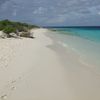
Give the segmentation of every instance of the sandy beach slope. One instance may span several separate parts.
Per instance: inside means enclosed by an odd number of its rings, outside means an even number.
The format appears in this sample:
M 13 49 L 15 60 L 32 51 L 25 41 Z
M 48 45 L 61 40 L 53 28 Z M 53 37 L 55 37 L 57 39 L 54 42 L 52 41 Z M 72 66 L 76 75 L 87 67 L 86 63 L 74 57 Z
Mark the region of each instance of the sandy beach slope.
M 56 52 L 56 50 L 50 49 L 52 45 L 54 46 L 53 40 L 46 35 L 44 35 L 49 33 L 50 32 L 46 29 L 36 29 L 31 31 L 34 33 L 34 39 L 25 38 L 19 39 L 0 39 L 0 100 L 100 100 L 100 95 L 99 97 L 100 89 L 100 79 L 99 75 L 97 75 L 91 70 L 83 63 L 80 62 L 78 57 L 74 53 L 70 53 L 69 49 L 65 58 L 65 55 L 60 56 L 59 54 L 61 50 Z

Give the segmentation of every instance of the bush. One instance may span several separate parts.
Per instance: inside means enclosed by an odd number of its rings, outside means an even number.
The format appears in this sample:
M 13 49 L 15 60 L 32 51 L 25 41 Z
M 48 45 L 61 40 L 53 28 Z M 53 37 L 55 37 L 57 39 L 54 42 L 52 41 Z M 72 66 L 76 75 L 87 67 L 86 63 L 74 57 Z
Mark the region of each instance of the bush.
M 25 32 L 30 29 L 35 28 L 40 28 L 38 26 L 32 25 L 26 23 L 14 22 L 10 21 L 7 19 L 5 20 L 0 21 L 0 30 L 4 30 L 6 27 L 10 26 L 14 28 L 16 28 L 16 30 L 18 30 L 20 32 L 25 31 Z
M 0 31 L 4 29 L 5 27 L 4 26 L 0 24 Z
M 29 32 L 30 29 L 35 28 L 40 28 L 38 26 L 32 25 L 25 23 L 15 22 L 7 20 L 3 20 L 1 21 L 0 22 L 0 31 L 4 31 L 2 32 L 6 33 L 7 36 L 10 37 L 10 33 L 14 33 L 18 36 L 20 31 L 21 32 L 23 33 L 19 36 L 24 37 L 32 37 Z
M 5 33 L 10 34 L 8 33 L 16 32 L 16 28 L 9 26 L 8 26 L 2 31 Z

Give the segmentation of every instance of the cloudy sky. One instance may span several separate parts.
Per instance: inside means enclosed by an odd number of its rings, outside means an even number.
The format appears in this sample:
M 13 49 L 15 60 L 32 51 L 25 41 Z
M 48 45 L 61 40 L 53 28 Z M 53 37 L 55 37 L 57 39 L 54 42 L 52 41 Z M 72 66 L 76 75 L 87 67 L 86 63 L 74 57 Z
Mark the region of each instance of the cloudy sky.
M 43 26 L 47 25 L 49 26 L 54 25 L 58 26 L 56 25 L 62 26 L 62 25 L 66 26 L 75 25 L 100 25 L 100 0 L 0 0 L 0 19 L 9 19 L 19 21 L 33 23 L 39 25 L 43 25 Z

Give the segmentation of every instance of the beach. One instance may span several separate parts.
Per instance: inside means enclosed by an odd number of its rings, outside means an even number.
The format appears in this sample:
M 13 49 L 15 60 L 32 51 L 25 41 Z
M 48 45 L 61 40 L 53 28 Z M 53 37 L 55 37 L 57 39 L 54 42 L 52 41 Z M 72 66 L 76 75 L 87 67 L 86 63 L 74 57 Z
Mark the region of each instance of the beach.
M 28 38 L 16 39 L 12 38 L 4 39 L 0 39 L 0 100 L 100 100 L 100 94 L 99 96 L 100 90 L 100 76 L 99 71 L 97 72 L 89 65 L 81 60 L 79 55 L 73 51 L 69 46 L 66 51 L 64 47 L 62 47 L 66 45 L 61 46 L 60 43 L 55 41 L 54 37 L 49 36 L 50 32 L 52 32 L 47 29 L 43 29 L 42 28 L 38 29 L 34 29 L 30 31 L 33 32 L 35 38 L 33 39 Z

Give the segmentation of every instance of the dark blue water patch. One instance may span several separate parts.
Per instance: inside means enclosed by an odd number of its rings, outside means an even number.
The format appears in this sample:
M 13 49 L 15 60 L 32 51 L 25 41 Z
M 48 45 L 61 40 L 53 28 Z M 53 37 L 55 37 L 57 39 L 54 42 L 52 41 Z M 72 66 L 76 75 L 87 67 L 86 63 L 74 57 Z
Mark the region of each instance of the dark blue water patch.
M 100 26 L 46 26 L 43 28 L 77 28 L 80 29 L 78 28 L 83 29 L 100 29 Z

